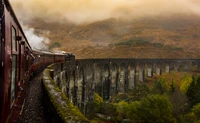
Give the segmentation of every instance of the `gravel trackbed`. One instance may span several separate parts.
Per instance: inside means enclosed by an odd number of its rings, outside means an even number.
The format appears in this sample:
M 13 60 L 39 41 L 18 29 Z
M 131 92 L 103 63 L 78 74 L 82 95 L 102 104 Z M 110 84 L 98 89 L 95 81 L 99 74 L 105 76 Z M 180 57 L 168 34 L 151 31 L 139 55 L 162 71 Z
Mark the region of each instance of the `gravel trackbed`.
M 47 123 L 46 118 L 45 120 L 44 109 L 42 98 L 43 100 L 43 95 L 41 79 L 40 73 L 39 76 L 35 77 L 32 81 L 29 81 L 28 86 L 27 92 L 26 92 L 24 108 L 21 116 L 19 117 L 18 122 L 19 123 Z

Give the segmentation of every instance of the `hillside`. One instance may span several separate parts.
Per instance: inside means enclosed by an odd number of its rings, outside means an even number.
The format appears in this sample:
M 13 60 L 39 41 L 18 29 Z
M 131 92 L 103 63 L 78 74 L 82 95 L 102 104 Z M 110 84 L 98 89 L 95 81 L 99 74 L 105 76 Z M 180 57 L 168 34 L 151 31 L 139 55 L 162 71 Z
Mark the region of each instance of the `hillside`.
M 199 36 L 200 28 L 200 18 L 198 17 L 189 16 L 185 17 L 180 16 L 176 17 L 161 17 L 136 20 L 126 22 L 121 20 L 111 19 L 100 21 L 90 24 L 81 26 L 77 26 L 77 27 L 72 29 L 70 36 L 76 39 L 82 39 L 89 40 L 95 42 L 99 42 L 112 43 L 121 42 L 134 39 L 141 38 L 148 41 L 149 42 L 155 42 L 160 43 L 166 45 L 175 45 L 181 47 L 185 49 L 190 49 L 194 50 L 195 48 L 197 51 L 200 47 L 199 38 L 200 40 L 200 34 Z
M 189 15 L 191 16 L 185 16 L 178 15 L 174 16 L 168 16 L 162 17 L 162 16 L 151 18 L 144 18 L 136 20 L 128 20 L 128 21 L 116 19 L 109 19 L 86 24 L 78 25 L 73 24 L 68 22 L 64 23 L 46 22 L 42 21 L 39 19 L 34 20 L 28 24 L 35 28 L 37 33 L 42 33 L 40 32 L 45 31 L 51 32 L 45 35 L 51 40 L 49 47 L 53 49 L 57 49 L 75 53 L 78 58 L 99 57 L 140 57 L 150 58 L 154 57 L 165 58 L 173 58 L 177 57 L 192 58 L 200 58 L 199 52 L 200 46 L 200 17 Z

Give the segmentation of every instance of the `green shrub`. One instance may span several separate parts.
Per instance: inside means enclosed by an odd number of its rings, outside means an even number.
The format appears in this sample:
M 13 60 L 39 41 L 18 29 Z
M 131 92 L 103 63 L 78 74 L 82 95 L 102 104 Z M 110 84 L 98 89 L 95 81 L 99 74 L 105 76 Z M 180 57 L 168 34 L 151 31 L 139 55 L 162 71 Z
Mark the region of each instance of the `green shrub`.
M 167 122 L 169 123 L 174 121 L 173 117 L 172 116 L 172 107 L 171 103 L 169 99 L 166 95 L 148 95 L 146 98 L 142 99 L 140 104 L 137 110 L 137 114 L 143 122 L 155 122 L 159 123 L 164 122 L 162 123 Z
M 186 91 L 186 95 L 187 95 L 189 100 L 190 100 L 191 107 L 192 107 L 198 103 L 200 102 L 200 77 L 194 76 L 192 77 L 192 81 L 189 87 L 187 93 Z
M 198 123 L 200 120 L 200 103 L 199 103 L 195 105 L 194 105 L 192 109 L 190 110 L 192 111 L 186 114 L 181 118 L 182 122 L 183 123 Z
M 142 121 L 141 117 L 138 115 L 138 110 L 141 104 L 141 101 L 133 101 L 135 102 L 131 102 L 128 107 L 127 109 L 128 109 L 126 113 L 126 117 L 129 119 L 134 120 L 140 122 L 138 121 Z
M 158 79 L 154 85 L 153 90 L 152 88 L 152 93 L 155 94 L 163 94 L 167 92 L 168 90 L 168 86 L 166 80 L 163 78 L 159 78 L 161 79 Z
M 116 110 L 117 114 L 118 114 L 117 119 L 121 121 L 122 120 L 126 117 L 126 113 L 127 113 L 129 109 L 128 110 L 129 104 L 127 102 L 123 101 L 122 101 L 118 103 L 117 106 Z
M 93 101 L 88 103 L 89 107 L 90 107 L 89 112 L 93 113 L 97 113 L 100 112 L 100 106 L 103 101 L 103 100 L 96 92 L 94 95 L 94 100 Z
M 108 116 L 116 116 L 116 105 L 115 105 L 111 103 L 103 102 L 100 104 L 100 113 L 101 113 Z
M 173 79 L 169 85 L 169 91 L 173 93 L 174 91 L 175 93 L 176 85 L 176 81 L 174 80 Z
M 162 48 L 164 45 L 160 43 L 153 43 L 154 46 L 158 48 Z
M 192 78 L 190 77 L 185 76 L 181 81 L 182 85 L 181 83 L 180 89 L 182 93 L 183 92 L 185 95 L 187 92 L 189 87 L 192 82 Z
M 192 109 L 192 113 L 193 111 L 196 116 L 197 117 L 198 117 L 200 121 L 200 103 L 199 103 L 195 105 L 194 105 Z
M 181 47 L 178 47 L 173 45 L 166 45 L 167 48 L 171 50 L 178 51 L 182 51 L 185 50 Z
M 156 94 L 157 95 L 149 95 L 141 100 L 142 101 L 137 101 L 129 103 L 123 101 L 117 104 L 117 110 L 118 114 L 117 119 L 121 121 L 124 119 L 130 119 L 130 121 L 135 122 L 147 122 L 152 123 L 156 122 L 159 123 L 163 122 L 171 123 L 169 122 L 174 122 L 174 118 L 172 116 L 172 106 L 168 96 L 164 95 L 160 95 Z
M 51 44 L 49 47 L 50 50 L 54 48 L 58 48 L 62 46 L 61 45 L 59 42 L 54 42 L 56 43 Z
M 120 45 L 134 46 L 139 45 L 144 45 L 149 44 L 149 41 L 146 40 L 140 37 L 139 38 L 131 39 L 127 41 L 124 41 L 119 43 L 113 44 L 117 46 Z

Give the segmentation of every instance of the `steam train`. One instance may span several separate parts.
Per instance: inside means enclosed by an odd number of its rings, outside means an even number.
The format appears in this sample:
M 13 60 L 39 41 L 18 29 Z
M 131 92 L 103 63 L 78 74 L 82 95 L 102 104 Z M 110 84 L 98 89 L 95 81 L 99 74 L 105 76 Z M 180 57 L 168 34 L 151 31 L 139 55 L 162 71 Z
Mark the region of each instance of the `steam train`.
M 25 93 L 30 76 L 37 74 L 37 72 L 46 66 L 50 64 L 55 62 L 59 62 L 71 59 L 75 59 L 75 56 L 72 54 L 55 53 L 39 51 L 40 50 L 33 50 L 30 45 L 22 29 L 8 0 L 0 0 L 0 122 L 5 123 L 16 122 L 23 108 Z

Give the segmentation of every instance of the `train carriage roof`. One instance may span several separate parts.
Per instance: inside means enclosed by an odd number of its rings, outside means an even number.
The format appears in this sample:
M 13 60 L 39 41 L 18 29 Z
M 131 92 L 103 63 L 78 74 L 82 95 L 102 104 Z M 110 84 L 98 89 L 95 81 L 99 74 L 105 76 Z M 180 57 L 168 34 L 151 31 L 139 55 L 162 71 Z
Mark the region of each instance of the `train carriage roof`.
M 50 52 L 44 51 L 33 49 L 33 54 L 38 54 L 43 55 L 47 54 L 45 55 L 54 55 L 54 54 Z
M 58 55 L 62 56 L 66 54 L 60 53 L 55 53 L 48 51 L 43 51 L 35 49 L 33 49 L 33 54 L 38 55 L 57 55 L 58 57 Z

